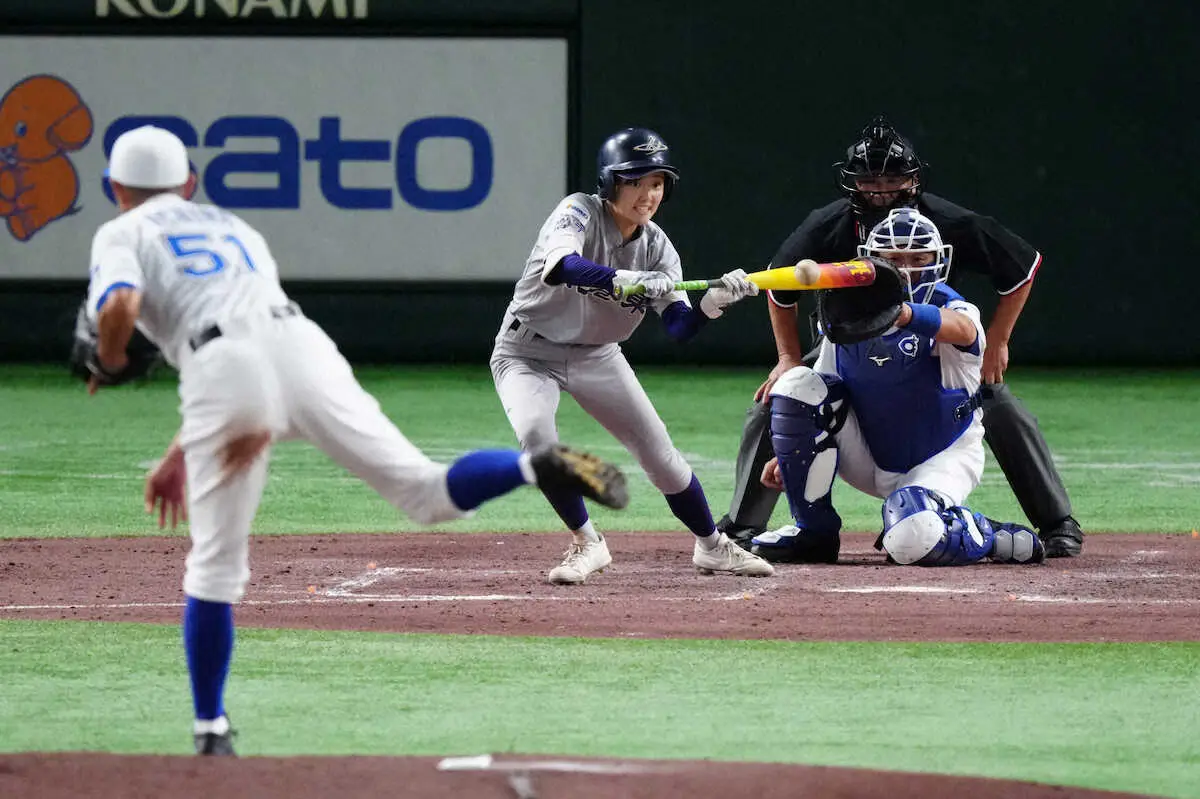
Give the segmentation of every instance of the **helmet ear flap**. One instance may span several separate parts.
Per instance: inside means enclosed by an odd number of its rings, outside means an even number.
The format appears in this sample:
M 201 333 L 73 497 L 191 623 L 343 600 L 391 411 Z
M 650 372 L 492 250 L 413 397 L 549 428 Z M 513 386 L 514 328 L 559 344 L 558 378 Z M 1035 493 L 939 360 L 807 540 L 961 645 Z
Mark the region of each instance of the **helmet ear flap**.
M 606 200 L 612 198 L 614 194 L 615 182 L 611 168 L 605 167 L 600 170 L 597 185 L 597 192 L 599 197 Z

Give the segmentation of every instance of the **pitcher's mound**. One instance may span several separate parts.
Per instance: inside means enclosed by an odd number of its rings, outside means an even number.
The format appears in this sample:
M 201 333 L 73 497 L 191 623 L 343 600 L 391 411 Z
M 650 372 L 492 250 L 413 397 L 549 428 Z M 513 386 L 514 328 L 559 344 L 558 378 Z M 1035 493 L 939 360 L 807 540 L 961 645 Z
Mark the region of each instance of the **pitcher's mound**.
M 173 756 L 126 756 L 92 753 L 36 753 L 0 756 L 0 796 L 75 799 L 79 796 L 166 799 L 228 797 L 305 799 L 401 797 L 523 799 L 588 799 L 607 797 L 658 799 L 727 799 L 731 797 L 837 799 L 888 797 L 892 799 L 1000 799 L 1115 799 L 1134 795 L 1013 781 L 825 767 L 703 761 L 624 761 L 552 756 L 504 756 L 458 759 L 452 770 L 438 769 L 444 759 L 429 757 L 388 757 L 204 758 Z

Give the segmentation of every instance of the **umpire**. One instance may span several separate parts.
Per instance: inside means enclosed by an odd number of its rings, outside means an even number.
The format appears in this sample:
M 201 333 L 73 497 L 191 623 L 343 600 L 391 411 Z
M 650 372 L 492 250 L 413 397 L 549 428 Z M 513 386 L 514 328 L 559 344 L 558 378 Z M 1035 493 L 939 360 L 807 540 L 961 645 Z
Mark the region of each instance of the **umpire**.
M 1002 382 L 1008 363 L 1008 342 L 1042 260 L 1041 253 L 990 217 L 982 216 L 922 189 L 924 165 L 908 141 L 898 134 L 883 116 L 878 116 L 863 130 L 860 139 L 848 148 L 845 160 L 836 165 L 845 197 L 812 212 L 784 242 L 772 260 L 772 266 L 794 264 L 807 257 L 821 263 L 853 259 L 870 229 L 894 207 L 913 206 L 936 223 L 946 243 L 954 245 L 951 279 L 962 270 L 988 275 L 1000 298 L 988 328 L 983 366 L 983 400 L 985 439 L 1027 517 L 1038 530 L 1050 558 L 1080 555 L 1084 533 L 1073 516 L 1070 501 L 1035 418 Z M 752 537 L 765 530 L 780 493 L 759 483 L 763 467 L 772 456 L 769 389 L 782 374 L 804 362 L 797 310 L 799 292 L 770 292 L 769 313 L 780 360 L 755 395 L 755 404 L 748 410 L 737 461 L 734 492 L 729 512 L 716 526 L 747 548 Z

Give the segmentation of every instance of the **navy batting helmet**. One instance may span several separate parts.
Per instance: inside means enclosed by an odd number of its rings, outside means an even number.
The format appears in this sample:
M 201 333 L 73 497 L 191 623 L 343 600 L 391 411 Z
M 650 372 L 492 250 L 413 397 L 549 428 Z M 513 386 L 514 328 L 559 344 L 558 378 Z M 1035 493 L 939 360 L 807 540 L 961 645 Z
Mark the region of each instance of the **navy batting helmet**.
M 678 171 L 670 162 L 670 150 L 664 140 L 654 131 L 644 128 L 628 128 L 611 135 L 600 147 L 598 158 L 598 195 L 603 199 L 611 199 L 615 194 L 615 182 L 618 177 L 627 180 L 634 180 L 653 172 L 662 172 L 666 175 L 663 202 L 669 198 L 679 175 Z
M 879 115 L 864 129 L 858 140 L 848 148 L 845 160 L 834 165 L 839 170 L 839 186 L 850 199 L 854 210 L 861 215 L 869 210 L 877 214 L 884 214 L 892 208 L 914 204 L 923 187 L 923 171 L 926 167 L 908 141 L 897 132 L 884 116 Z M 896 192 L 896 197 L 884 208 L 873 208 L 857 185 L 857 181 L 881 177 L 912 178 L 913 187 Z

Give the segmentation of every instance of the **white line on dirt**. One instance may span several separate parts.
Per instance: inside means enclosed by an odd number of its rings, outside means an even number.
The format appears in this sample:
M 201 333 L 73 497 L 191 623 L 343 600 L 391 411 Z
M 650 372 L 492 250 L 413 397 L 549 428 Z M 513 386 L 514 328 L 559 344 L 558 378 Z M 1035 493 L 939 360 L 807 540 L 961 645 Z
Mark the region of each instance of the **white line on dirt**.
M 1103 598 L 1063 596 L 1029 595 L 1012 595 L 1011 600 L 1034 603 L 1081 604 L 1145 605 L 1195 605 L 1200 604 L 1200 599 L 1175 599 Z
M 865 586 L 859 587 L 827 588 L 823 590 L 827 593 L 847 593 L 864 594 L 887 593 L 930 594 L 973 594 L 984 593 L 980 590 L 966 587 L 914 586 Z

